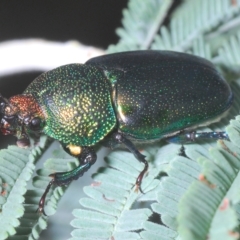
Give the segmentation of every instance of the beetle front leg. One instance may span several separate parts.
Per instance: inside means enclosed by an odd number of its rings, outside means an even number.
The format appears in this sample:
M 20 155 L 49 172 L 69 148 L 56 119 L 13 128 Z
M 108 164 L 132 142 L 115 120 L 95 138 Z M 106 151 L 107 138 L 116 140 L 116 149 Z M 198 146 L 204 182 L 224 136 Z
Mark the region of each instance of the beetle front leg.
M 74 169 L 70 171 L 64 172 L 59 172 L 48 175 L 53 178 L 52 179 L 49 183 L 46 189 L 39 202 L 39 205 L 38 212 L 42 213 L 46 216 L 44 209 L 45 201 L 47 194 L 49 191 L 52 185 L 60 186 L 69 184 L 72 180 L 76 180 L 80 177 L 96 162 L 97 156 L 93 148 L 91 147 L 82 147 L 71 145 L 65 145 L 67 146 L 63 146 L 65 151 L 66 151 L 73 156 L 78 158 L 79 162 L 79 166 Z
M 143 192 L 141 186 L 142 180 L 145 173 L 147 172 L 148 168 L 148 164 L 147 160 L 146 160 L 144 155 L 140 153 L 132 142 L 120 133 L 115 133 L 113 136 L 116 141 L 123 144 L 127 147 L 129 151 L 133 153 L 137 160 L 145 164 L 144 168 L 140 173 L 136 181 L 136 190 L 138 190 L 139 189 L 142 194 Z

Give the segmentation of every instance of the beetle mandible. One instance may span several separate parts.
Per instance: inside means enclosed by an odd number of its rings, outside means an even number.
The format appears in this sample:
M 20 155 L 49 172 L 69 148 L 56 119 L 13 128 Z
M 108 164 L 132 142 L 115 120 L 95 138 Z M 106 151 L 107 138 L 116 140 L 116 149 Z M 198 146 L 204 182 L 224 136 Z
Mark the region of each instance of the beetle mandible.
M 65 185 L 78 178 L 92 166 L 96 160 L 96 154 L 94 148 L 97 144 L 113 148 L 120 144 L 125 146 L 145 166 L 136 181 L 136 187 L 141 189 L 141 181 L 148 168 L 148 164 L 144 157 L 135 146 L 136 141 L 142 143 L 164 139 L 168 141 L 182 143 L 192 141 L 201 138 L 228 139 L 226 132 L 208 132 L 196 133 L 195 129 L 200 125 L 207 124 L 217 119 L 229 109 L 233 101 L 233 94 L 228 84 L 209 61 L 199 57 L 183 53 L 167 51 L 133 51 L 106 55 L 91 59 L 84 64 L 71 64 L 62 66 L 42 74 L 33 81 L 22 94 L 6 99 L 0 95 L 1 131 L 4 135 L 10 134 L 17 137 L 17 146 L 25 147 L 30 145 L 29 137 L 43 133 L 59 141 L 67 152 L 79 160 L 79 166 L 72 171 L 55 173 L 51 174 L 52 179 L 46 189 L 39 203 L 39 211 L 45 214 L 44 209 L 46 195 L 52 185 Z

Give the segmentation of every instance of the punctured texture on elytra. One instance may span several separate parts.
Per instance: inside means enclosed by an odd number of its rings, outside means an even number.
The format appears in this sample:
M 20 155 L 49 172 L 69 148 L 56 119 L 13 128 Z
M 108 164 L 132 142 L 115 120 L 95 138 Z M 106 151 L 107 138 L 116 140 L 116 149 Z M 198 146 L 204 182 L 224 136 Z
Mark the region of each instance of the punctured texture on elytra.
M 105 70 L 109 69 L 109 76 L 113 68 L 113 74 L 118 70 L 124 76 L 116 80 L 117 98 L 116 106 L 117 111 L 120 131 L 135 139 L 144 140 L 159 139 L 175 133 L 176 131 L 187 129 L 213 119 L 225 112 L 231 106 L 233 99 L 233 95 L 229 86 L 211 63 L 205 59 L 182 53 L 163 51 L 144 51 L 144 57 L 141 51 L 136 52 L 126 52 L 108 55 L 90 59 L 86 64 L 98 66 Z

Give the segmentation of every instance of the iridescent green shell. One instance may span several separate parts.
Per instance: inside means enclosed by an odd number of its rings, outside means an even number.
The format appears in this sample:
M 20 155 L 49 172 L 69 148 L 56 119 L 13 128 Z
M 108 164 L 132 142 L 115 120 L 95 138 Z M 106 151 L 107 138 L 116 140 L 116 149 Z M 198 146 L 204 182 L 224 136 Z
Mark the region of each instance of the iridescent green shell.
M 132 52 L 125 52 L 107 55 L 91 59 L 86 64 L 102 68 L 111 81 L 114 82 L 117 93 L 117 98 L 115 102 L 116 113 L 118 120 L 118 130 L 128 136 L 136 140 L 152 140 L 159 139 L 174 135 L 186 129 L 192 129 L 203 123 L 211 121 L 218 117 L 231 107 L 233 100 L 233 94 L 228 84 L 217 71 L 213 64 L 205 59 L 184 53 L 165 51 L 134 51 Z
M 217 118 L 232 106 L 233 94 L 228 84 L 209 61 L 189 54 L 165 51 L 136 51 L 107 55 L 91 59 L 83 65 L 79 64 L 74 64 L 63 66 L 43 74 L 30 84 L 25 93 L 33 96 L 42 108 L 46 121 L 44 132 L 50 136 L 63 142 L 83 146 L 94 145 L 104 138 L 114 129 L 133 139 L 141 141 L 160 139 L 175 135 L 182 131 L 192 129 Z
M 113 129 L 116 124 L 116 119 L 114 110 L 112 104 L 112 89 L 111 85 L 102 72 L 98 70 L 94 67 L 80 64 L 72 64 L 60 67 L 42 74 L 31 83 L 25 91 L 24 94 L 29 94 L 33 96 L 39 104 L 43 111 L 46 123 L 43 131 L 49 136 L 66 144 L 72 144 L 82 146 L 87 146 L 94 145 L 102 139 Z

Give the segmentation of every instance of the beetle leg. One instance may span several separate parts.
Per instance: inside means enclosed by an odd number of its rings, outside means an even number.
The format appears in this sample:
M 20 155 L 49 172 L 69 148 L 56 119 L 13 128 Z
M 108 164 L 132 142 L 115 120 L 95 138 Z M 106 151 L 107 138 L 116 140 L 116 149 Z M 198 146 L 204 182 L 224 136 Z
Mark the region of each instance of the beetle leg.
M 39 202 L 39 206 L 37 210 L 37 212 L 42 213 L 46 216 L 47 216 L 44 210 L 45 201 L 47 194 L 49 191 L 54 181 L 54 179 L 52 179 L 49 183 L 47 187 L 44 192 L 44 193 L 41 198 Z
M 169 142 L 176 143 L 182 143 L 180 144 L 191 142 L 197 141 L 199 139 L 222 139 L 229 140 L 229 138 L 226 132 L 198 132 L 192 131 L 194 132 L 181 133 L 178 135 L 167 138 L 168 143 Z
M 52 185 L 60 186 L 69 184 L 72 180 L 76 180 L 84 174 L 96 161 L 97 157 L 95 152 L 93 148 L 91 147 L 81 147 L 70 145 L 66 146 L 64 146 L 64 150 L 71 154 L 73 156 L 78 158 L 79 162 L 79 166 L 72 170 L 67 172 L 59 172 L 48 175 L 53 178 L 49 183 L 46 189 L 39 202 L 39 205 L 38 212 L 43 213 L 45 216 L 44 207 L 46 197 Z
M 64 150 L 70 154 L 71 155 L 78 158 L 79 162 L 79 166 L 72 170 L 73 171 L 54 173 L 50 175 L 50 176 L 54 178 L 54 184 L 58 185 L 58 186 L 62 185 L 66 185 L 70 183 L 72 180 L 76 180 L 80 177 L 96 162 L 97 156 L 93 148 L 91 147 L 82 147 L 71 145 L 66 145 L 68 146 L 64 146 Z
M 113 136 L 116 141 L 123 144 L 127 147 L 129 151 L 133 153 L 133 154 L 136 158 L 138 160 L 143 163 L 145 164 L 144 168 L 140 173 L 136 181 L 136 192 L 139 189 L 142 194 L 143 192 L 141 186 L 142 180 L 145 173 L 147 172 L 148 168 L 148 164 L 147 160 L 146 160 L 144 155 L 140 153 L 131 141 L 125 137 L 120 133 L 115 133 Z

